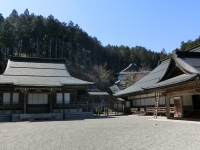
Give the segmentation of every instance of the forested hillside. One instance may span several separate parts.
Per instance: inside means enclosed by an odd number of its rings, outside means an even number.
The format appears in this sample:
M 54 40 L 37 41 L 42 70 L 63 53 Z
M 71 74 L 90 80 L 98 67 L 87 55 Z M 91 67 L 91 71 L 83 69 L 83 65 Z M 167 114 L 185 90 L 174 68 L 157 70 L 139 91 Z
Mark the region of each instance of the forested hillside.
M 32 13 L 31 15 L 27 9 L 26 9 L 24 13 L 19 15 L 16 10 L 13 10 L 9 17 L 5 18 L 0 14 L 0 48 L 5 57 L 11 55 L 31 57 L 61 58 L 66 58 L 75 64 L 81 64 L 85 66 L 99 65 L 103 65 L 107 62 L 107 69 L 119 71 L 128 65 L 129 63 L 134 62 L 139 66 L 142 64 L 149 64 L 150 68 L 154 68 L 157 64 L 158 60 L 164 55 L 161 53 L 156 53 L 141 46 L 132 47 L 132 48 L 125 46 L 113 46 L 109 45 L 105 46 L 102 46 L 101 42 L 95 37 L 90 36 L 82 29 L 76 24 L 71 21 L 69 23 L 61 22 L 55 18 L 51 15 L 46 18 L 42 16 L 37 16 Z
M 61 22 L 52 15 L 45 17 L 31 13 L 26 9 L 24 13 L 20 14 L 15 10 L 12 11 L 10 15 L 6 18 L 0 13 L 0 52 L 1 64 L 3 59 L 6 60 L 11 56 L 35 57 L 48 58 L 65 58 L 74 66 L 83 66 L 85 70 L 97 67 L 95 66 L 102 67 L 106 70 L 114 73 L 120 71 L 126 67 L 131 63 L 135 63 L 139 66 L 148 66 L 151 70 L 157 66 L 158 61 L 166 56 L 164 48 L 160 53 L 154 52 L 142 46 L 130 47 L 122 45 L 120 46 L 115 46 L 111 45 L 103 46 L 99 40 L 95 37 L 92 37 L 80 27 L 76 24 L 71 21 L 69 23 Z
M 181 44 L 180 49 L 176 49 L 179 50 L 184 51 L 189 49 L 198 45 L 200 45 L 200 35 L 198 39 L 197 37 L 197 39 L 193 41 L 189 40 L 186 42 L 182 41 Z

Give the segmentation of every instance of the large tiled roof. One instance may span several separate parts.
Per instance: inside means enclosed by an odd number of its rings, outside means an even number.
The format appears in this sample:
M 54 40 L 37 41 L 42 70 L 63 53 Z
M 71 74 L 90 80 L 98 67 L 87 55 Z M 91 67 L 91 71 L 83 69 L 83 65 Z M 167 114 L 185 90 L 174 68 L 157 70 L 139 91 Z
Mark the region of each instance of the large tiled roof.
M 82 85 L 93 85 L 94 83 L 81 80 L 70 76 L 69 71 L 68 73 L 67 67 L 65 63 L 65 59 L 50 59 L 30 58 L 24 58 L 14 57 L 9 60 L 8 61 L 7 67 L 3 75 L 0 76 L 0 84 L 13 84 L 17 86 L 54 86 L 73 85 L 77 85 L 75 86 Z
M 157 66 L 159 67 L 157 67 L 147 75 L 140 80 L 136 82 L 136 83 L 129 87 L 121 91 L 116 93 L 116 94 L 113 95 L 115 96 L 119 96 L 128 94 L 138 92 L 143 91 L 142 87 L 146 86 L 150 86 L 155 84 L 156 83 L 163 77 L 167 70 L 171 61 L 171 58 L 167 58 L 169 59 L 164 60 L 161 62 L 159 63 L 161 64 Z
M 139 71 L 139 67 L 134 63 L 131 63 L 129 66 L 120 72 L 116 74 L 122 74 L 124 72 L 138 72 Z
M 184 74 L 177 76 L 173 78 L 171 78 L 167 80 L 165 80 L 161 82 L 159 82 L 153 85 L 149 86 L 145 86 L 142 88 L 146 90 L 150 89 L 161 88 L 171 86 L 177 85 L 177 84 L 179 85 L 192 80 L 198 75 L 195 74 Z
M 200 53 L 198 52 L 178 52 L 180 51 L 174 53 L 173 58 L 179 67 L 180 67 L 184 70 L 189 73 L 193 73 L 197 74 L 200 73 Z
M 113 86 L 112 86 L 108 88 L 113 92 L 111 93 L 116 93 L 120 91 L 119 87 L 118 86 L 114 84 Z

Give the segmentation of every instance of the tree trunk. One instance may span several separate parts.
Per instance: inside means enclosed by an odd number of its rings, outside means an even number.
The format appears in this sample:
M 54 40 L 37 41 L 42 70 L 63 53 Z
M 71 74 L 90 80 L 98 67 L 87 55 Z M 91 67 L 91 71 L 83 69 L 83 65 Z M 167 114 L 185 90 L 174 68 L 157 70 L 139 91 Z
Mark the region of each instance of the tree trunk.
M 13 42 L 13 51 L 11 51 L 11 55 L 12 57 L 15 50 L 15 39 Z
M 22 38 L 20 41 L 20 51 L 19 56 L 21 56 L 22 50 L 21 52 L 22 48 Z
M 55 56 L 56 54 L 55 58 L 57 58 L 57 53 L 58 55 L 57 48 L 57 35 L 56 37 L 56 48 L 55 49 L 56 51 Z
M 51 37 L 50 40 L 50 45 L 49 56 L 51 59 Z
M 86 55 L 87 51 L 85 49 L 84 51 L 84 65 L 86 68 Z
M 79 47 L 77 47 L 76 56 L 76 64 L 79 64 Z
M 70 61 L 70 48 L 71 50 L 70 41 L 68 44 L 68 58 Z
M 38 37 L 37 35 L 37 40 L 36 53 L 36 57 L 39 57 L 39 50 L 38 41 Z
M 90 69 L 92 66 L 92 51 L 90 49 Z
M 64 38 L 63 36 L 62 45 L 62 57 L 63 59 L 63 55 L 64 43 Z

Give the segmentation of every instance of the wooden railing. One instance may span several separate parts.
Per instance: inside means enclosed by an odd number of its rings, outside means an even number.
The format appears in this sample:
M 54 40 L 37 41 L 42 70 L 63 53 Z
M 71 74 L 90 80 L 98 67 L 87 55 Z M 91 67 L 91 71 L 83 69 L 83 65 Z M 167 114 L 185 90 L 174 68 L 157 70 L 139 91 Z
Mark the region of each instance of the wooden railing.
M 138 108 L 130 108 L 132 114 L 137 114 L 138 110 Z
M 146 109 L 144 108 L 140 108 L 140 111 L 138 111 L 138 108 L 130 108 L 132 114 L 139 114 L 143 113 L 147 115 L 149 114 L 153 114 L 155 110 L 155 107 L 146 107 Z M 166 111 L 166 107 L 159 107 L 158 110 L 158 114 L 163 115 L 161 114 L 165 114 L 165 116 L 167 112 Z M 170 114 L 173 114 L 174 112 L 174 107 L 170 107 Z
M 88 102 L 86 101 L 79 101 L 75 102 L 73 102 L 67 103 L 69 102 L 66 103 L 65 101 L 64 105 L 88 105 Z M 56 102 L 55 105 L 63 105 L 63 103 L 61 102 Z
M 158 114 L 162 115 L 163 114 L 167 115 L 165 114 L 167 114 L 166 107 L 159 107 L 158 110 Z M 146 107 L 146 112 L 147 116 L 149 113 L 153 114 L 155 110 L 155 107 Z M 173 114 L 174 112 L 174 107 L 170 107 L 170 114 Z
M 9 102 L 2 102 L 4 103 L 0 103 L 0 106 L 3 107 L 10 107 L 11 105 L 12 104 Z M 22 106 L 24 104 L 17 102 L 13 102 L 12 106 L 13 105 L 14 106 Z

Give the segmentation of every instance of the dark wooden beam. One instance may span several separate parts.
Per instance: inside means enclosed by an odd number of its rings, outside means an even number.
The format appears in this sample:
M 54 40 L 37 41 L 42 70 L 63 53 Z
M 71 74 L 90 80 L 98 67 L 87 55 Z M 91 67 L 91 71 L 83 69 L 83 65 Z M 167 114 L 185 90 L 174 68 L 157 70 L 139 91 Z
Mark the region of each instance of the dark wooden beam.
M 65 103 L 64 99 L 65 101 L 64 96 L 64 89 L 62 92 L 62 99 L 63 111 L 63 120 L 65 120 L 65 104 L 64 101 Z
M 10 107 L 11 105 L 10 109 L 11 113 L 10 118 L 11 123 L 13 121 L 12 117 L 13 119 L 12 115 L 13 117 L 13 109 L 12 111 L 13 107 L 13 87 L 11 88 L 10 99 Z

